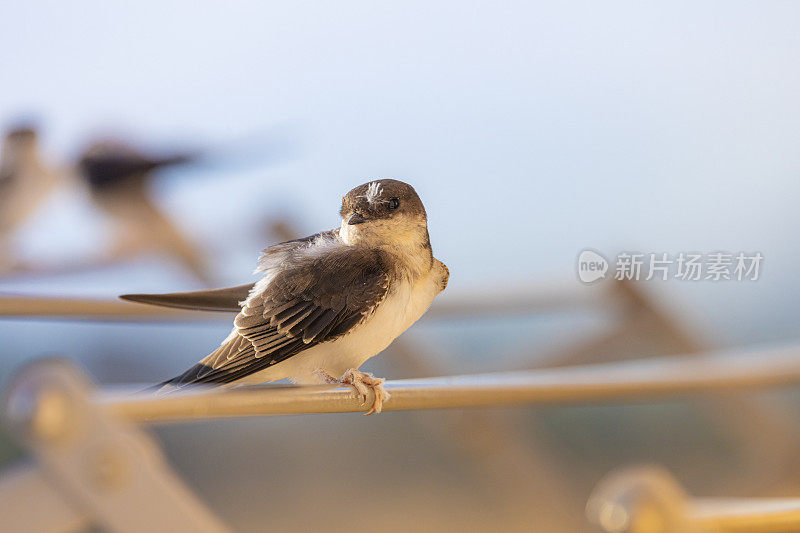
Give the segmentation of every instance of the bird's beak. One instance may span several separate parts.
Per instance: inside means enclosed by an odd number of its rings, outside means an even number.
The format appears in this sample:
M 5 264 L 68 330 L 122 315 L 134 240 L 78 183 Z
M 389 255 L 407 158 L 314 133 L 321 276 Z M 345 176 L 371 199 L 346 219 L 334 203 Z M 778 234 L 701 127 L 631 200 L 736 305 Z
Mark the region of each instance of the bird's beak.
M 350 217 L 348 220 L 348 225 L 354 225 L 363 223 L 367 221 L 360 213 L 356 212 L 354 212 Z

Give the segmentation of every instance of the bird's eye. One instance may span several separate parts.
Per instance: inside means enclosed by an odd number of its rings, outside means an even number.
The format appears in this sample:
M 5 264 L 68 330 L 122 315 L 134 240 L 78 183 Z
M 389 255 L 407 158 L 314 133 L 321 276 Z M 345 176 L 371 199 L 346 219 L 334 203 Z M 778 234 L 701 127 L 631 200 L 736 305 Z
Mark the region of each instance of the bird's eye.
M 388 208 L 391 210 L 395 210 L 399 207 L 400 203 L 399 199 L 395 197 L 391 198 L 390 197 L 388 204 Z

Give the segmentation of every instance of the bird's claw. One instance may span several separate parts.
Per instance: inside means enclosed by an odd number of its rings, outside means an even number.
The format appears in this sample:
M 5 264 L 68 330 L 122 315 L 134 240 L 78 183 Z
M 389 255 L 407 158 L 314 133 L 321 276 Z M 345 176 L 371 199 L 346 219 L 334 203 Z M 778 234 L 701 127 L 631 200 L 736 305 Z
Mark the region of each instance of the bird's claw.
M 353 387 L 357 395 L 360 399 L 362 405 L 366 405 L 369 391 L 373 392 L 374 398 L 371 408 L 364 415 L 369 415 L 382 412 L 383 403 L 388 400 L 390 396 L 383 386 L 385 379 L 375 377 L 371 374 L 359 371 L 355 369 L 350 369 L 340 378 L 339 383 Z

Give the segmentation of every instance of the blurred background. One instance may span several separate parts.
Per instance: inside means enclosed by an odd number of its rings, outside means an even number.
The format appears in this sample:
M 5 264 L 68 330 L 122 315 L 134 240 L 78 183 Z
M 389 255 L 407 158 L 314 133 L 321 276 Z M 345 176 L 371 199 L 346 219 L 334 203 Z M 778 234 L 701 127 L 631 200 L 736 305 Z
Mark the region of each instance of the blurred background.
M 552 291 L 579 297 L 585 289 L 575 274 L 577 253 L 589 246 L 612 258 L 619 252 L 760 252 L 765 259 L 757 282 L 666 281 L 634 282 L 618 287 L 614 298 L 582 308 L 487 317 L 423 319 L 365 369 L 391 378 L 474 373 L 689 353 L 700 349 L 790 343 L 797 339 L 800 314 L 797 225 L 800 190 L 800 4 L 789 2 L 672 2 L 659 5 L 630 2 L 474 2 L 204 3 L 176 1 L 122 5 L 31 1 L 0 6 L 0 128 L 5 132 L 0 223 L 0 292 L 42 296 L 109 297 L 132 292 L 167 292 L 249 283 L 259 250 L 275 242 L 337 226 L 341 195 L 372 178 L 392 177 L 412 183 L 427 206 L 433 251 L 452 271 L 447 297 Z M 584 531 L 583 505 L 591 488 L 609 470 L 638 461 L 665 464 L 691 492 L 719 496 L 800 495 L 796 390 L 719 401 L 698 399 L 642 405 L 565 407 L 258 418 L 163 427 L 157 433 L 175 469 L 227 523 L 239 531 L 324 529 L 337 531 L 486 529 L 499 521 L 509 530 Z M 0 320 L 0 383 L 24 362 L 53 353 L 75 359 L 101 384 L 150 383 L 172 376 L 209 352 L 229 332 L 230 320 L 225 318 L 194 323 L 104 323 L 11 319 Z M 92 178 L 92 162 L 125 161 L 127 173 L 110 188 Z M 0 466 L 20 459 L 21 452 L 0 435 Z

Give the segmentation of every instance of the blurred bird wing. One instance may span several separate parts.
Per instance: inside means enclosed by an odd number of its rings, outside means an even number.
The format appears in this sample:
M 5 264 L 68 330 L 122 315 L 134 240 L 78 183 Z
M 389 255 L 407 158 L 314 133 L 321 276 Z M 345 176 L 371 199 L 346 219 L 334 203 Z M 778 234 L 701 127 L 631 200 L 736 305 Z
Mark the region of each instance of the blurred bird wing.
M 242 311 L 241 302 L 246 301 L 255 283 L 251 283 L 234 287 L 178 293 L 156 294 L 134 294 L 120 295 L 121 299 L 132 302 L 175 308 L 205 311 L 221 311 L 238 312 Z
M 85 151 L 78 162 L 77 167 L 90 186 L 96 188 L 104 188 L 122 183 L 143 182 L 152 172 L 165 167 L 189 163 L 198 158 L 197 154 L 188 153 L 176 153 L 168 155 L 153 157 L 141 153 L 130 146 L 108 142 L 98 142 Z

